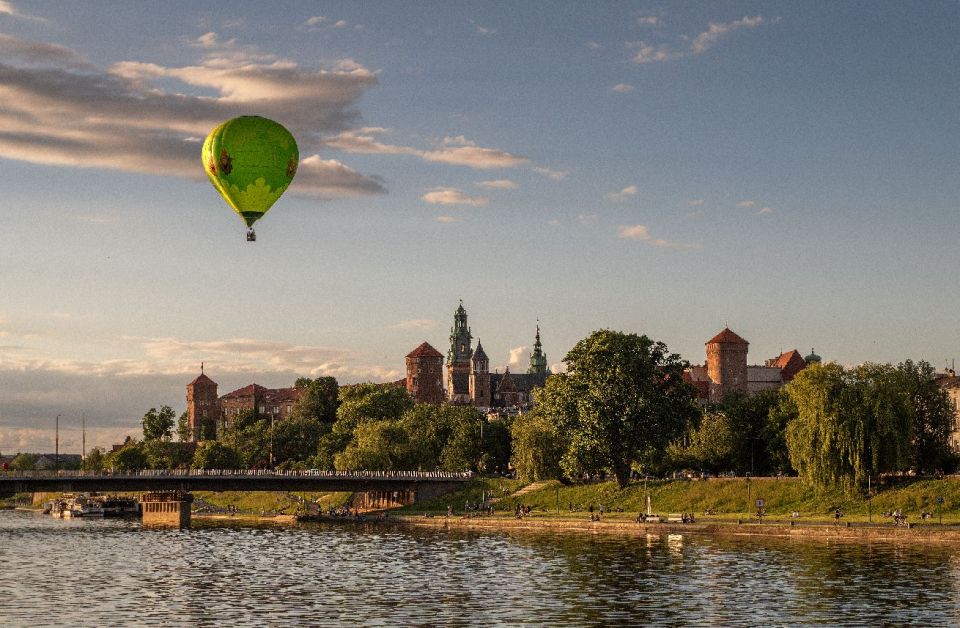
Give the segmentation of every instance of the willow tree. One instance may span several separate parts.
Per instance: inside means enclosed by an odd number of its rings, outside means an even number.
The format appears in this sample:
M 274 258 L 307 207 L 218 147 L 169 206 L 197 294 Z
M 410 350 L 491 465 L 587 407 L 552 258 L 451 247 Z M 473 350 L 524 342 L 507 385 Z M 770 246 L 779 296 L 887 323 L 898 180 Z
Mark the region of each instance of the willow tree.
M 677 355 L 670 353 L 665 344 L 640 335 L 600 330 L 579 341 L 564 358 L 568 373 L 551 377 L 537 398 L 540 412 L 549 417 L 565 431 L 569 439 L 569 446 L 561 462 L 564 471 L 572 476 L 585 472 L 612 471 L 621 489 L 627 484 L 633 463 L 663 456 L 667 444 L 679 436 L 697 413 L 690 387 L 683 382 L 683 370 L 687 364 Z
M 793 414 L 786 427 L 786 438 L 791 464 L 804 480 L 820 488 L 841 487 L 849 492 L 866 484 L 869 477 L 878 473 L 905 469 L 909 460 L 911 425 L 910 414 L 906 399 L 897 383 L 895 370 L 889 365 L 865 364 L 849 371 L 836 364 L 819 365 L 815 364 L 801 371 L 781 392 L 779 412 Z

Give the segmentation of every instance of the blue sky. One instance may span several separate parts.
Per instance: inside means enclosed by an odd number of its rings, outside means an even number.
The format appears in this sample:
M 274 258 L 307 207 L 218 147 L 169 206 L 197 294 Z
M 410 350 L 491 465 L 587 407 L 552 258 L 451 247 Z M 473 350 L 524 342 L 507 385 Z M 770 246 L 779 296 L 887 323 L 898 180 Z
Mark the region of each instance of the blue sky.
M 106 445 L 137 429 L 143 412 L 161 403 L 184 409 L 184 387 L 203 361 L 223 392 L 252 382 L 288 386 L 297 376 L 331 374 L 345 382 L 400 378 L 405 354 L 425 339 L 444 352 L 453 313 L 461 297 L 494 368 L 524 366 L 538 318 L 552 364 L 589 331 L 604 327 L 649 334 L 693 362 L 703 361 L 703 343 L 726 324 L 751 342 L 751 363 L 795 347 L 846 364 L 926 359 L 940 368 L 957 354 L 954 260 L 957 237 L 960 53 L 954 33 L 960 12 L 957 2 L 463 3 L 35 3 L 0 2 L 0 451 L 52 449 L 53 416 L 63 414 L 65 450 L 79 450 L 79 417 L 87 418 L 88 443 Z M 200 140 L 217 122 L 239 114 L 267 115 L 287 125 L 299 140 L 302 162 L 296 181 L 258 227 L 257 244 L 245 243 L 242 223 L 218 197 L 199 167 Z

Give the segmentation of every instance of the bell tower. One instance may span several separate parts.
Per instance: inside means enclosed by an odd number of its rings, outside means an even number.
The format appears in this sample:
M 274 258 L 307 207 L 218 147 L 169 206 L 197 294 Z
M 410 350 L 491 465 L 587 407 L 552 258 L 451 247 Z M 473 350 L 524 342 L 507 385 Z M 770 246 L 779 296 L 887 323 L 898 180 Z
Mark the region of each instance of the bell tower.
M 197 442 L 208 435 L 207 430 L 214 429 L 220 416 L 220 407 L 217 392 L 218 384 L 203 373 L 203 363 L 201 363 L 201 374 L 187 385 L 187 403 L 188 423 L 191 433 L 191 442 Z
M 469 382 L 472 370 L 471 366 L 472 350 L 472 335 L 470 330 L 466 311 L 461 300 L 454 317 L 454 325 L 451 329 L 450 338 L 450 347 L 447 357 L 447 388 L 449 401 L 456 403 L 470 403 Z

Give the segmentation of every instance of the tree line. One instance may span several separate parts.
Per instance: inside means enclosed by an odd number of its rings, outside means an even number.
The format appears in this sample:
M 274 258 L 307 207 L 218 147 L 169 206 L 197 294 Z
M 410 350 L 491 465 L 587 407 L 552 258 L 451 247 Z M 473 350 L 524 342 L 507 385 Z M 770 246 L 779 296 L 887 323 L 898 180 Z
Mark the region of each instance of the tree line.
M 957 459 L 949 444 L 955 409 L 944 391 L 936 383 L 931 365 L 906 361 L 897 365 L 867 364 L 848 369 L 835 364 L 811 364 L 778 391 L 731 395 L 715 405 L 701 406 L 683 375 L 689 365 L 663 343 L 641 335 L 599 329 L 577 343 L 565 357 L 566 372 L 551 376 L 535 394 L 535 410 L 516 415 L 502 415 L 492 420 L 471 406 L 416 404 L 402 386 L 365 384 L 340 387 L 333 377 L 299 378 L 294 385 L 305 390 L 287 418 L 274 422 L 251 411 L 229 418 L 215 440 L 202 440 L 194 450 L 172 440 L 176 413 L 166 406 L 148 411 L 143 418 L 143 438 L 108 454 L 95 448 L 87 457 L 83 467 L 127 469 L 186 467 L 203 468 L 312 468 L 336 470 L 471 470 L 483 473 L 514 471 L 525 481 L 612 476 L 621 487 L 638 475 L 662 476 L 679 471 L 695 473 L 794 474 L 819 487 L 840 485 L 852 491 L 879 474 L 953 469 Z M 183 414 L 176 429 L 182 442 L 191 437 Z

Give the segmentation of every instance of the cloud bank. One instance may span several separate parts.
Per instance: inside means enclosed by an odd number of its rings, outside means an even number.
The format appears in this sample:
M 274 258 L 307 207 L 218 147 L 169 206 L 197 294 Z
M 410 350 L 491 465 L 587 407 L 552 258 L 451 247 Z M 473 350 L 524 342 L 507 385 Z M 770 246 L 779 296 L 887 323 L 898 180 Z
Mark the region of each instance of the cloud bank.
M 339 162 L 310 155 L 321 147 L 319 135 L 342 132 L 358 120 L 356 105 L 363 93 L 377 84 L 376 74 L 348 58 L 321 69 L 304 69 L 293 62 L 238 45 L 235 40 L 223 41 L 210 32 L 188 43 L 202 54 L 201 62 L 191 66 L 169 67 L 138 61 L 121 61 L 107 68 L 95 67 L 69 48 L 0 34 L 0 157 L 48 165 L 88 167 L 200 179 L 204 176 L 198 165 L 201 139 L 220 122 L 238 115 L 262 115 L 282 122 L 298 139 L 305 166 L 292 184 L 288 193 L 325 199 L 385 192 L 380 180 L 362 175 Z

